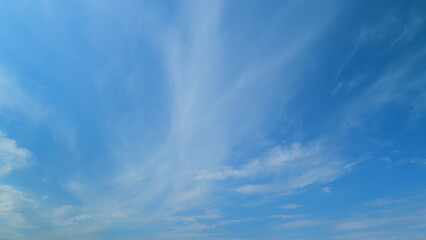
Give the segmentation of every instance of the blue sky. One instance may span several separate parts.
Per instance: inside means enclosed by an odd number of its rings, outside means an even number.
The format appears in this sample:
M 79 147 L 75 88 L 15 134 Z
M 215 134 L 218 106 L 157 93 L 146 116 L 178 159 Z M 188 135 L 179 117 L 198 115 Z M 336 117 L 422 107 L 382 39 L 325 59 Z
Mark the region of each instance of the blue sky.
M 0 239 L 109 240 L 205 239 L 230 240 L 309 240 L 313 239 L 352 240 L 424 240 L 426 236 L 426 6 L 425 1 L 308 1 L 201 0 L 197 1 L 102 1 L 95 0 L 57 1 L 23 1 L 7 0 L 0 3 Z

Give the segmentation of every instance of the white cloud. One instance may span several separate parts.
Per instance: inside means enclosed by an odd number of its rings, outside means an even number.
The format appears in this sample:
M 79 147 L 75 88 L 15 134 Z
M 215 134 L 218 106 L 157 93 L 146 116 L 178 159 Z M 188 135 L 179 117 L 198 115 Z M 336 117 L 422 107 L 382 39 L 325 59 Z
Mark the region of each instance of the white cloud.
M 162 54 L 158 59 L 163 60 L 167 73 L 166 105 L 167 119 L 163 125 L 152 124 L 155 141 L 131 137 L 135 135 L 147 135 L 137 128 L 147 119 L 138 117 L 142 113 L 131 114 L 124 120 L 107 122 L 115 132 L 107 137 L 111 142 L 111 158 L 117 161 L 112 171 L 115 176 L 107 176 L 111 181 L 99 183 L 96 179 L 72 181 L 67 186 L 87 207 L 96 213 L 127 210 L 142 223 L 169 218 L 193 208 L 213 203 L 217 182 L 203 180 L 212 179 L 246 178 L 256 176 L 267 176 L 278 168 L 283 170 L 288 178 L 281 182 L 263 185 L 249 184 L 233 188 L 242 193 L 265 191 L 273 191 L 272 187 L 281 191 L 285 182 L 289 181 L 296 189 L 315 182 L 328 180 L 332 178 L 313 179 L 310 175 L 297 181 L 297 174 L 314 167 L 320 167 L 324 164 L 315 159 L 307 160 L 317 151 L 314 146 L 304 146 L 299 142 L 287 147 L 278 147 L 267 151 L 269 155 L 245 164 L 239 169 L 232 167 L 224 167 L 236 146 L 245 142 L 268 117 L 271 109 L 273 97 L 288 99 L 292 96 L 295 87 L 281 87 L 293 84 L 294 78 L 281 82 L 281 74 L 278 80 L 269 76 L 288 67 L 284 65 L 293 58 L 299 57 L 301 53 L 327 25 L 330 14 L 326 14 L 308 31 L 301 30 L 295 35 L 298 41 L 289 41 L 279 50 L 274 49 L 274 54 L 261 59 L 254 56 L 239 63 L 239 67 L 228 70 L 230 49 L 223 45 L 224 38 L 220 28 L 224 1 L 195 1 L 183 3 L 182 10 L 173 21 L 156 19 L 156 31 L 161 38 L 152 39 Z M 267 96 L 258 89 L 274 90 L 276 96 L 271 92 Z M 272 81 L 278 81 L 281 89 L 278 91 Z M 136 126 L 128 123 L 131 118 L 135 118 Z M 134 94 L 141 95 L 138 88 L 133 88 Z M 275 37 L 275 31 L 270 31 L 270 37 Z M 280 99 L 281 107 L 287 102 Z M 221 169 L 212 173 L 210 169 Z M 310 161 L 306 168 L 301 166 Z M 233 52 L 239 58 L 240 52 Z M 290 23 L 288 28 L 295 29 Z M 128 84 L 133 86 L 136 81 Z
M 394 13 L 390 13 L 387 17 L 382 18 L 381 21 L 362 28 L 357 39 L 357 44 L 362 45 L 373 42 L 378 42 L 386 46 L 386 50 L 390 49 L 400 42 L 408 42 L 414 38 L 422 29 L 422 25 L 424 21 L 424 17 L 416 14 L 405 14 L 405 16 L 398 16 Z
M 369 206 L 384 206 L 396 204 L 401 204 L 408 203 L 408 201 L 404 200 L 397 200 L 381 199 L 377 199 L 367 203 L 366 205 Z
M 391 224 L 395 222 L 395 220 L 390 218 L 368 218 L 364 219 L 354 220 L 345 221 L 336 225 L 337 228 L 341 230 L 355 230 L 371 228 L 387 225 Z
M 307 215 L 299 214 L 297 215 L 274 215 L 268 216 L 272 218 L 285 219 L 291 219 L 302 218 L 306 216 Z
M 364 210 L 366 205 L 368 206 L 367 211 L 361 210 L 354 216 L 336 220 L 334 221 L 333 225 L 335 229 L 345 232 L 376 231 L 390 231 L 394 230 L 398 232 L 402 229 L 404 229 L 408 226 L 413 229 L 417 228 L 422 229 L 426 223 L 426 211 L 424 201 L 425 196 L 421 194 L 416 196 L 402 200 L 377 199 L 361 206 Z
M 278 59 L 257 68 L 258 62 L 254 62 L 248 69 L 242 69 L 237 82 L 228 81 L 227 74 L 222 71 L 221 64 L 226 65 L 226 49 L 221 46 L 219 27 L 222 8 L 220 1 L 207 2 L 197 1 L 184 7 L 185 11 L 181 19 L 176 20 L 176 25 L 168 26 L 159 25 L 158 29 L 165 28 L 168 33 L 161 42 L 168 71 L 168 77 L 170 101 L 170 120 L 164 134 L 154 141 L 154 147 L 127 137 L 137 132 L 133 127 L 123 128 L 120 137 L 113 137 L 112 151 L 118 164 L 123 166 L 111 182 L 89 181 L 71 181 L 68 187 L 86 206 L 62 206 L 55 209 L 58 225 L 76 225 L 110 219 L 114 214 L 126 216 L 130 212 L 142 223 L 154 220 L 169 219 L 171 215 L 214 201 L 210 198 L 213 194 L 211 186 L 219 182 L 201 180 L 224 180 L 235 178 L 241 186 L 232 188 L 241 193 L 278 192 L 292 192 L 317 184 L 327 183 L 346 173 L 350 168 L 335 150 L 325 142 L 320 141 L 304 144 L 297 142 L 284 146 L 277 146 L 266 151 L 265 155 L 238 167 L 234 166 L 220 167 L 227 164 L 231 149 L 240 143 L 262 120 L 262 107 L 270 104 L 250 104 L 248 92 L 258 86 L 250 88 L 257 79 L 267 82 L 264 77 L 267 72 L 298 53 L 313 38 L 303 36 L 303 44 L 291 47 Z M 213 226 L 195 221 L 216 219 L 220 214 L 211 212 L 204 215 L 186 216 L 177 216 L 176 220 L 190 222 L 184 231 L 198 231 L 207 229 Z M 279 225 L 284 229 L 311 226 L 322 224 L 320 220 L 302 220 Z M 324 192 L 330 192 L 329 188 L 323 188 Z M 211 168 L 220 170 L 211 172 Z M 284 207 L 290 209 L 296 206 Z
M 208 200 L 209 184 L 194 180 L 194 173 L 222 161 L 227 153 L 229 140 L 227 133 L 231 126 L 221 121 L 227 112 L 221 108 L 225 103 L 214 106 L 222 96 L 222 89 L 217 78 L 220 68 L 216 67 L 220 64 L 222 47 L 218 38 L 217 30 L 222 9 L 221 1 L 182 2 L 184 12 L 177 14 L 175 21 L 169 22 L 164 19 L 156 19 L 157 29 L 160 33 L 154 41 L 160 54 L 159 58 L 164 63 L 166 78 L 167 106 L 163 106 L 170 116 L 161 126 L 153 123 L 154 133 L 160 140 L 147 148 L 141 139 L 132 140 L 129 136 L 134 135 L 135 129 L 129 126 L 128 121 L 124 123 L 117 121 L 112 123 L 114 131 L 111 135 L 111 158 L 115 160 L 118 167 L 112 174 L 111 181 L 101 186 L 90 180 L 69 181 L 68 188 L 86 205 L 98 211 L 105 209 L 127 210 L 133 213 L 133 217 L 139 217 L 142 223 L 169 217 Z M 138 117 L 140 113 L 135 113 L 131 118 Z M 157 130 L 162 128 L 167 130 L 163 132 Z M 139 90 L 133 93 L 139 95 Z M 139 121 L 136 127 L 140 127 Z
M 280 181 L 273 181 L 260 184 L 248 184 L 235 188 L 236 192 L 248 194 L 264 192 L 272 192 L 291 193 L 296 190 L 301 189 L 316 184 L 329 182 L 348 172 L 351 168 L 351 164 L 345 163 L 345 161 L 339 157 L 337 152 L 327 146 L 327 142 L 323 140 L 319 140 L 305 145 L 296 142 L 287 146 L 282 146 L 271 148 L 261 157 L 252 161 L 238 169 L 230 167 L 224 167 L 221 171 L 215 172 L 210 172 L 204 171 L 195 178 L 198 180 L 224 180 L 228 178 L 238 178 L 242 182 L 246 179 L 250 180 L 263 178 L 269 176 L 279 176 Z M 329 191 L 332 189 L 325 187 L 324 191 Z
M 426 166 L 426 159 L 416 159 L 408 161 L 410 164 L 414 164 L 420 166 Z
M 204 214 L 200 215 L 184 216 L 175 216 L 170 218 L 170 220 L 177 221 L 190 222 L 202 220 L 209 219 L 214 219 L 222 217 L 219 211 L 209 211 Z
M 340 74 L 355 56 L 367 48 L 371 52 L 371 45 L 379 43 L 382 47 L 375 49 L 379 51 L 376 55 L 380 57 L 384 55 L 399 45 L 408 43 L 413 40 L 413 38 L 421 32 L 425 18 L 417 14 L 410 13 L 406 13 L 401 16 L 397 16 L 394 12 L 383 18 L 377 22 L 361 28 L 359 33 L 353 50 L 348 53 L 338 71 L 337 72 L 337 78 Z M 349 92 L 355 89 L 362 81 L 362 77 L 358 76 L 346 81 L 340 81 L 332 92 L 333 96 L 339 92 Z
M 156 235 L 161 239 L 191 239 L 210 238 L 220 236 L 222 235 L 220 234 L 214 234 L 187 232 L 163 232 Z
M 176 227 L 175 229 L 183 232 L 188 231 L 201 231 L 212 228 L 208 225 L 207 224 L 199 223 L 194 223 L 192 224 L 181 227 Z
M 301 206 L 297 204 L 288 204 L 281 206 L 281 208 L 286 209 L 294 209 L 302 207 Z
M 236 192 L 248 194 L 255 193 L 263 192 L 268 190 L 272 187 L 269 185 L 263 184 L 254 185 L 256 184 L 248 184 L 250 185 L 245 185 L 238 188 L 234 190 L 236 191 Z
M 259 220 L 259 218 L 251 218 L 229 219 L 223 219 L 217 220 L 215 219 L 220 217 L 221 216 L 208 217 L 204 218 L 204 217 L 200 218 L 199 216 L 194 217 L 196 218 L 192 218 L 190 219 L 192 220 L 188 221 L 179 222 L 184 224 L 182 224 L 176 223 L 178 224 L 172 227 L 172 228 L 175 232 L 176 233 L 186 233 L 188 234 L 196 232 L 200 232 L 211 229 L 218 228 L 224 226 L 237 224 L 246 222 Z M 175 218 L 178 219 L 180 218 Z
M 227 166 L 229 167 L 223 167 L 222 171 L 212 173 L 208 173 L 206 170 L 202 171 L 202 173 L 195 177 L 199 180 L 211 179 L 215 179 L 220 180 L 225 179 L 231 177 L 242 177 L 249 176 L 250 173 L 248 171 L 244 170 L 240 170 L 232 169 L 234 168 Z
M 413 72 L 412 66 L 418 61 L 419 55 L 408 57 L 403 63 L 393 63 L 389 71 L 382 73 L 378 79 L 365 91 L 357 98 L 349 104 L 347 106 L 343 114 L 344 115 L 343 128 L 349 128 L 362 126 L 362 122 L 380 112 L 384 107 L 399 104 L 404 104 L 408 106 L 413 115 L 415 110 L 417 115 L 423 114 L 419 110 L 425 110 L 419 106 L 423 104 L 423 91 L 426 87 L 423 80 L 425 76 L 418 76 L 414 78 L 407 77 Z
M 36 228 L 37 221 L 36 223 L 31 222 L 37 219 L 36 209 L 37 210 L 36 202 L 32 199 L 24 192 L 20 191 L 9 185 L 0 185 L 0 235 L 6 239 L 26 239 L 26 236 L 22 232 Z
M 333 92 L 344 91 L 348 92 L 359 88 L 368 84 L 366 88 L 352 102 L 348 104 L 342 115 L 344 119 L 342 122 L 344 128 L 350 128 L 363 126 L 363 122 L 376 115 L 383 109 L 388 106 L 405 105 L 409 111 L 407 115 L 408 123 L 412 123 L 424 116 L 426 108 L 425 100 L 425 96 L 426 85 L 424 80 L 426 76 L 424 71 L 418 68 L 424 59 L 426 49 L 422 47 L 413 51 L 408 51 L 400 58 L 388 58 L 392 61 L 384 62 L 385 66 L 382 71 L 368 66 L 363 66 L 363 72 L 352 76 L 350 81 L 344 82 L 340 82 Z M 378 53 L 376 55 L 380 57 L 402 49 L 404 45 L 411 43 L 416 36 L 420 33 L 425 21 L 425 17 L 414 14 L 406 14 L 403 16 L 398 16 L 391 14 L 375 25 L 363 28 L 358 38 L 357 45 L 351 55 L 358 53 L 362 54 L 362 51 L 371 50 L 371 45 L 378 44 L 384 46 L 377 49 Z M 376 75 L 377 79 L 368 79 L 372 75 Z
M 100 213 L 86 206 L 68 205 L 64 205 L 53 208 L 46 203 L 38 202 L 36 197 L 29 193 L 19 190 L 12 186 L 8 185 L 0 185 L 0 226 L 0 235 L 8 239 L 64 239 L 68 237 L 83 236 L 87 233 L 102 229 L 112 222 L 117 222 L 127 216 L 118 212 L 113 212 L 105 210 L 105 213 Z
M 331 187 L 327 186 L 327 187 L 322 188 L 322 191 L 325 193 L 331 193 Z
M 79 206 L 68 205 L 64 205 L 53 209 L 52 212 L 51 216 L 51 220 L 54 225 L 66 226 L 73 225 L 78 225 L 85 222 L 95 220 L 95 215 L 91 214 L 89 209 Z
M 324 221 L 318 220 L 298 220 L 300 221 L 296 221 L 280 224 L 278 226 L 279 229 L 288 229 L 299 228 L 316 226 L 324 223 Z
M 9 73 L 0 68 L 0 116 L 1 116 L 7 119 L 11 119 L 18 113 L 22 114 L 28 117 L 28 120 L 32 121 L 37 120 L 46 114 L 45 110 L 41 108 L 40 104 L 27 94 L 17 80 L 12 77 Z
M 245 178 L 257 174 L 257 162 L 253 161 L 239 169 L 225 167 L 233 148 L 252 135 L 253 131 L 268 117 L 272 98 L 279 96 L 284 103 L 292 96 L 295 87 L 290 87 L 296 79 L 290 79 L 276 84 L 289 87 L 279 91 L 275 91 L 273 78 L 266 77 L 287 68 L 286 64 L 304 50 L 326 26 L 331 17 L 316 21 L 310 31 L 298 31 L 299 39 L 282 45 L 282 49 L 261 60 L 256 57 L 242 60 L 238 67 L 230 70 L 226 65 L 230 57 L 240 56 L 240 52 L 233 52 L 224 43 L 225 39 L 221 31 L 225 1 L 196 1 L 185 3 L 182 14 L 171 25 L 158 21 L 159 29 L 165 29 L 160 39 L 155 39 L 165 64 L 169 101 L 166 107 L 169 111 L 170 117 L 162 142 L 148 148 L 124 141 L 113 149 L 117 153 L 117 160 L 125 166 L 114 184 L 134 193 L 132 195 L 118 188 L 119 196 L 129 195 L 129 198 L 123 197 L 129 205 L 140 204 L 136 209 L 147 209 L 145 205 L 156 206 L 151 208 L 155 213 L 145 213 L 145 215 L 166 215 L 173 214 L 201 203 L 211 201 L 209 196 L 217 183 L 200 180 L 214 179 Z M 284 167 L 286 158 L 296 158 L 299 150 L 297 144 L 288 152 L 282 154 L 278 147 L 277 152 L 271 151 L 271 157 L 276 161 L 267 164 L 259 162 L 261 168 L 272 170 L 274 165 Z M 267 186 L 249 186 L 235 187 L 240 192 L 260 191 Z M 121 139 L 127 139 L 126 133 L 134 134 L 134 130 L 126 125 L 120 133 Z M 259 91 L 259 87 L 272 90 L 266 99 L 263 91 Z M 274 37 L 276 33 L 270 32 L 270 37 Z M 213 173 L 211 169 L 222 169 Z
M 5 73 L 3 70 L 0 70 L 0 114 L 3 114 L 3 110 L 26 110 L 29 100 L 27 96 L 23 92 L 14 79 L 7 75 Z
M 296 142 L 284 148 L 278 147 L 271 149 L 267 156 L 265 160 L 268 165 L 275 166 L 282 166 L 290 163 L 297 160 L 312 156 L 312 154 L 316 154 L 320 149 L 320 144 L 314 144 L 307 146 L 302 146 L 300 143 Z
M 26 149 L 19 147 L 16 142 L 12 139 L 6 137 L 4 133 L 0 131 L 0 177 L 6 175 L 15 169 L 23 167 L 29 164 L 29 160 L 32 154 Z

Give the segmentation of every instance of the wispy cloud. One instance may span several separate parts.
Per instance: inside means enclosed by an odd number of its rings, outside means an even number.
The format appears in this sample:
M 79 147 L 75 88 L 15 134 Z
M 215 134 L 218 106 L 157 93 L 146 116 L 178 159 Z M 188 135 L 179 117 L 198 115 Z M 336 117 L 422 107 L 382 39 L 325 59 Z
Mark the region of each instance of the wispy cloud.
M 274 215 L 268 216 L 272 218 L 283 219 L 293 219 L 302 218 L 306 216 L 307 215 L 299 214 L 297 215 Z
M 377 22 L 361 27 L 354 44 L 355 44 L 354 48 L 347 54 L 337 72 L 338 78 L 342 72 L 346 70 L 345 68 L 364 51 L 367 49 L 371 50 L 371 45 L 380 44 L 381 47 L 375 49 L 376 53 L 374 58 L 363 61 L 361 66 L 363 72 L 368 71 L 369 66 L 373 64 L 391 52 L 395 48 L 402 45 L 409 44 L 413 39 L 417 35 L 421 32 L 425 18 L 415 10 L 411 9 L 412 10 L 399 14 L 394 11 L 389 13 Z M 340 82 L 332 92 L 332 94 L 337 94 L 338 92 L 345 93 L 352 91 L 361 84 L 363 73 L 359 76 Z
M 255 175 L 264 176 L 274 172 L 272 167 L 287 168 L 287 162 L 295 161 L 288 166 L 304 172 L 303 176 L 291 178 L 291 188 L 301 188 L 310 184 L 330 181 L 341 174 L 339 160 L 322 161 L 318 158 L 307 160 L 312 154 L 303 151 L 317 151 L 296 143 L 289 147 L 278 147 L 269 151 L 268 159 L 260 159 L 244 165 L 240 170 L 227 166 L 233 149 L 247 139 L 260 124 L 264 122 L 269 113 L 272 97 L 256 101 L 263 98 L 263 91 L 258 91 L 258 87 L 274 90 L 274 80 L 265 80 L 267 76 L 287 69 L 286 64 L 303 52 L 327 25 L 329 18 L 325 18 L 320 21 L 316 19 L 311 31 L 297 31 L 298 41 L 290 41 L 271 57 L 260 59 L 254 57 L 243 61 L 234 70 L 227 67 L 234 52 L 226 47 L 223 21 L 226 3 L 221 1 L 184 2 L 178 10 L 175 21 L 169 22 L 162 19 L 155 19 L 161 34 L 150 37 L 155 38 L 155 46 L 160 53 L 159 58 L 164 65 L 167 97 L 163 106 L 167 113 L 167 121 L 152 127 L 164 129 L 164 132 L 157 133 L 155 144 L 148 144 L 140 139 L 129 141 L 128 136 L 134 134 L 134 129 L 126 124 L 120 125 L 119 132 L 113 123 L 115 130 L 111 137 L 111 158 L 115 160 L 118 167 L 113 178 L 102 185 L 93 183 L 93 180 L 81 178 L 72 180 L 67 186 L 84 204 L 100 211 L 104 208 L 120 211 L 126 209 L 142 222 L 164 219 L 200 205 L 208 204 L 213 202 L 210 197 L 221 183 L 206 180 L 251 177 Z M 260 190 L 270 189 L 270 183 L 266 183 L 263 189 L 255 184 L 236 187 L 237 191 L 246 193 Z M 276 96 L 288 100 L 292 96 L 291 91 L 295 87 L 290 87 L 284 93 L 275 91 Z M 288 85 L 291 86 L 295 80 L 288 79 Z M 321 170 L 314 169 L 314 165 L 321 166 Z M 261 167 L 260 171 L 256 170 L 257 164 Z M 214 173 L 212 169 L 223 169 Z M 308 170 L 302 166 L 306 162 Z M 306 158 L 299 154 L 308 154 Z M 279 84 L 286 86 L 287 82 Z M 274 33 L 270 32 L 272 38 Z
M 331 193 L 331 187 L 327 186 L 327 187 L 322 188 L 322 191 L 325 193 Z
M 296 221 L 280 224 L 277 227 L 280 229 L 290 229 L 299 228 L 310 227 L 320 225 L 324 223 L 324 221 L 320 220 L 298 220 L 300 221 Z
M 377 114 L 387 106 L 392 106 L 405 105 L 409 106 L 412 114 L 416 114 L 417 118 L 423 113 L 418 111 L 424 108 L 419 106 L 422 104 L 422 90 L 426 87 L 423 80 L 426 76 L 422 75 L 412 78 L 408 77 L 412 71 L 416 71 L 412 66 L 416 65 L 420 59 L 418 59 L 419 55 L 417 55 L 410 57 L 401 65 L 397 63 L 392 64 L 398 66 L 389 71 L 382 74 L 373 85 L 350 104 L 347 106 L 346 119 L 344 122 L 345 126 L 349 127 L 362 125 L 362 122 Z M 401 84 L 403 80 L 405 84 Z
M 348 221 L 341 223 L 337 225 L 337 228 L 343 230 L 353 230 L 362 229 L 373 228 L 381 226 L 389 225 L 390 224 L 395 223 L 395 220 L 390 218 L 371 218 L 367 219 L 364 219 Z
M 158 235 L 162 237 L 168 236 L 176 238 L 176 237 L 187 236 L 187 238 L 198 237 L 212 237 L 216 236 L 222 239 L 224 236 L 224 234 L 212 234 L 211 232 L 216 229 L 221 229 L 221 228 L 239 224 L 242 224 L 254 221 L 258 221 L 262 219 L 256 217 L 250 218 L 239 218 L 235 219 L 224 216 L 217 211 L 210 211 L 206 213 L 201 215 L 185 216 L 177 216 L 169 218 L 170 223 L 172 223 L 170 230 L 172 230 Z
M 367 206 L 377 207 L 378 206 L 385 206 L 397 204 L 401 204 L 408 203 L 408 201 L 404 200 L 399 200 L 381 199 L 377 199 L 370 202 L 366 203 Z
M 421 194 L 413 198 L 403 199 L 398 200 L 378 199 L 371 201 L 364 205 L 368 207 L 368 210 L 363 210 L 357 215 L 351 217 L 335 220 L 333 224 L 335 229 L 348 232 L 364 230 L 367 231 L 379 231 L 391 227 L 394 229 L 417 228 L 421 228 L 421 225 L 425 223 L 426 210 L 424 204 L 418 201 L 425 198 Z
M 281 206 L 281 208 L 286 209 L 294 209 L 302 207 L 301 206 L 297 204 L 288 204 Z
M 0 222 L 3 227 L 0 230 L 0 234 L 5 237 L 13 239 L 24 239 L 25 235 L 21 234 L 21 230 L 26 229 L 32 229 L 35 227 L 30 220 L 36 207 L 34 200 L 30 198 L 27 194 L 14 188 L 13 186 L 7 185 L 0 185 Z
M 40 119 L 46 115 L 46 109 L 43 109 L 41 105 L 24 90 L 20 83 L 10 72 L 5 70 L 0 65 L 0 117 L 10 120 L 21 115 L 25 116 L 28 120 L 32 121 L 36 121 Z
M 236 188 L 235 191 L 237 192 L 247 194 L 258 193 L 270 191 L 274 190 L 272 185 L 262 184 L 249 184 Z
M 302 192 L 316 194 L 319 201 L 339 196 L 341 190 L 330 183 L 353 171 L 355 152 L 365 153 L 363 145 L 353 149 L 344 144 L 350 141 L 347 133 L 379 115 L 385 107 L 404 106 L 413 122 L 422 118 L 426 108 L 424 60 L 425 49 L 409 52 L 397 60 L 384 58 L 422 34 L 425 19 L 414 14 L 406 18 L 389 17 L 361 29 L 356 38 L 340 28 L 348 23 L 331 23 L 336 29 L 327 29 L 333 18 L 344 4 L 336 1 L 318 4 L 314 1 L 252 2 L 243 6 L 234 2 L 201 0 L 195 1 L 148 3 L 103 3 L 96 1 L 72 3 L 72 7 L 88 16 L 78 23 L 58 3 L 44 1 L 43 12 L 50 14 L 45 19 L 58 20 L 60 29 L 68 28 L 79 59 L 85 62 L 77 65 L 74 56 L 66 63 L 51 68 L 55 70 L 43 84 L 58 84 L 52 79 L 72 71 L 82 79 L 78 88 L 72 81 L 62 90 L 45 97 L 54 103 L 67 91 L 76 99 L 87 94 L 78 104 L 58 104 L 58 110 L 42 125 L 53 125 L 50 130 L 36 128 L 46 142 L 31 144 L 38 149 L 30 151 L 0 131 L 0 178 L 28 165 L 33 152 L 43 154 L 43 165 L 37 166 L 40 172 L 55 172 L 58 184 L 34 185 L 35 191 L 43 189 L 39 197 L 29 191 L 10 185 L 0 185 L 0 226 L 0 233 L 12 239 L 101 239 L 94 233 L 104 230 L 133 232 L 154 226 L 146 238 L 181 239 L 227 239 L 226 227 L 258 220 L 281 233 L 329 227 L 338 233 L 401 225 L 405 226 L 417 221 L 424 225 L 424 210 L 385 215 L 383 208 L 404 203 L 397 200 L 377 199 L 364 205 L 377 211 L 336 219 L 317 216 L 325 209 L 314 209 L 309 200 L 295 195 Z M 22 113 L 28 118 L 42 114 L 39 106 L 16 80 L 0 72 L 0 120 Z M 58 163 L 75 167 L 63 171 L 45 170 L 59 161 L 51 156 L 59 153 L 43 146 L 50 141 L 72 148 L 79 155 L 85 155 L 83 162 L 70 157 Z M 344 59 L 336 74 L 336 86 L 329 97 L 330 83 L 327 79 L 334 74 L 338 50 L 344 47 L 323 40 L 339 41 L 340 33 L 344 42 L 347 37 L 355 40 L 355 47 Z M 423 156 L 412 156 L 413 164 L 424 165 Z M 383 45 L 373 54 L 365 54 L 371 45 Z M 58 42 L 58 49 L 64 49 L 66 44 L 53 37 L 50 42 Z M 260 203 L 276 201 L 270 205 L 246 204 L 254 201 Z M 39 176 L 34 172 L 27 179 L 34 179 Z M 324 101 L 319 106 L 310 99 Z M 254 16 L 261 17 L 263 21 L 251 20 Z M 338 209 L 348 207 L 343 202 Z M 299 213 L 306 209 L 310 214 Z M 92 131 L 92 125 L 100 128 Z
M 6 175 L 15 169 L 23 167 L 28 165 L 31 157 L 31 153 L 27 149 L 19 147 L 16 142 L 12 139 L 6 137 L 4 133 L 0 131 L 0 177 Z
M 353 93 L 359 96 L 347 105 L 343 113 L 345 119 L 342 122 L 345 128 L 358 127 L 387 107 L 394 107 L 403 106 L 410 110 L 407 115 L 407 119 L 412 123 L 423 116 L 425 108 L 424 100 L 425 80 L 425 73 L 421 68 L 426 49 L 422 45 L 415 51 L 404 51 L 404 55 L 399 58 L 386 57 L 411 45 L 422 31 L 424 27 L 425 17 L 414 8 L 399 15 L 395 12 L 390 13 L 375 24 L 361 28 L 353 50 L 348 56 L 338 73 L 352 60 L 362 61 L 357 69 L 347 69 L 348 77 L 342 77 L 343 81 L 339 82 L 332 92 L 333 95 L 339 92 L 343 94 Z M 371 46 L 381 46 L 374 49 L 374 58 L 363 59 L 362 54 L 366 51 L 371 51 Z M 378 69 L 373 66 L 380 63 L 387 67 Z
M 321 140 L 309 144 L 303 145 L 297 142 L 284 147 L 276 147 L 271 149 L 263 156 L 250 162 L 239 169 L 234 169 L 230 167 L 225 167 L 221 172 L 209 173 L 205 171 L 198 175 L 196 179 L 215 179 L 217 180 L 229 178 L 246 178 L 250 179 L 257 178 L 261 179 L 267 176 L 280 176 L 281 181 L 262 184 L 249 184 L 241 186 L 235 189 L 236 192 L 245 193 L 274 192 L 290 193 L 295 190 L 300 189 L 315 184 L 327 183 L 348 172 L 351 168 L 351 164 L 338 156 L 338 153 L 332 149 L 328 149 L 326 141 Z
M 190 222 L 202 220 L 209 219 L 214 219 L 222 217 L 222 216 L 219 211 L 209 211 L 202 215 L 183 216 L 179 216 L 171 217 L 170 220 L 177 221 Z

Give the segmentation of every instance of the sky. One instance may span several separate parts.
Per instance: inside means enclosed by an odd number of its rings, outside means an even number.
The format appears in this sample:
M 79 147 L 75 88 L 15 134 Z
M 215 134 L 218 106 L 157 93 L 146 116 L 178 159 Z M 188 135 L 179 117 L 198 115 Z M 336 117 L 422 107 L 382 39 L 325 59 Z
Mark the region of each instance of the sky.
M 341 0 L 314 1 L 310 0 L 161 0 L 155 1 L 133 0 L 116 1 L 110 0 L 41 1 L 5 0 L 0 2 L 0 240 L 154 240 L 170 239 L 219 240 L 426 240 L 426 2 L 418 0 Z

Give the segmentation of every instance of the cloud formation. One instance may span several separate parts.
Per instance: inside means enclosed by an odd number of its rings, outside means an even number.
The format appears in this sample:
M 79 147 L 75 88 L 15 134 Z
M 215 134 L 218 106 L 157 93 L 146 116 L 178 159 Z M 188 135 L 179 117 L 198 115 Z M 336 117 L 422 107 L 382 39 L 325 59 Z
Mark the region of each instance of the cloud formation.
M 3 23 L 0 33 L 1 64 L 9 66 L 16 78 L 0 71 L 0 236 L 10 239 L 94 240 L 101 239 L 271 239 L 384 239 L 410 232 L 404 239 L 423 239 L 419 230 L 424 226 L 424 198 L 405 200 L 400 196 L 409 192 L 421 195 L 424 178 L 424 120 L 426 107 L 425 54 L 425 11 L 414 3 L 374 3 L 364 0 L 355 3 L 339 1 L 208 1 L 90 1 L 76 0 L 72 2 L 44 0 L 42 4 L 13 2 L 0 3 L 0 17 Z M 30 164 L 35 157 L 38 163 L 23 174 L 11 174 Z M 383 159 L 389 162 L 399 159 L 400 164 L 389 164 L 383 170 Z M 39 102 L 48 102 L 41 108 Z
M 31 153 L 27 149 L 19 147 L 16 142 L 12 139 L 6 137 L 4 133 L 0 131 L 0 177 L 4 176 L 8 174 L 12 171 L 16 169 L 21 168 L 28 165 L 31 157 Z
M 222 171 L 218 172 L 209 173 L 205 171 L 196 177 L 196 179 L 203 180 L 222 180 L 227 178 L 252 179 L 261 179 L 270 176 L 278 176 L 277 180 L 264 184 L 249 184 L 235 188 L 235 192 L 246 193 L 273 192 L 292 193 L 292 192 L 314 184 L 321 184 L 329 182 L 346 173 L 351 169 L 352 165 L 343 159 L 333 150 L 327 148 L 325 141 L 317 141 L 309 144 L 303 145 L 297 142 L 285 147 L 275 147 L 269 150 L 260 158 L 254 160 L 243 166 L 239 169 L 234 169 L 230 167 L 224 167 Z

